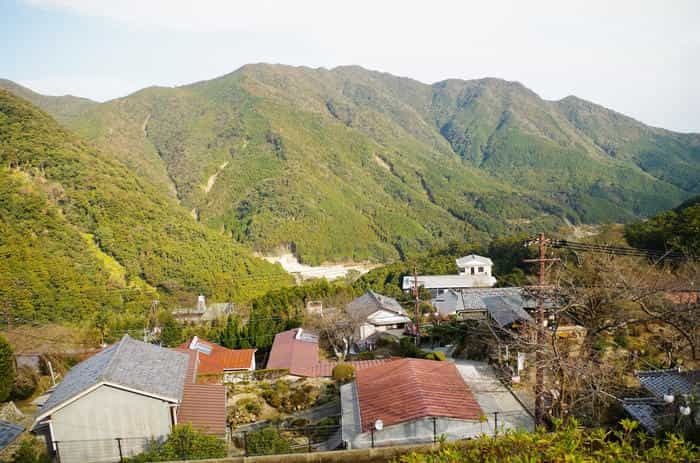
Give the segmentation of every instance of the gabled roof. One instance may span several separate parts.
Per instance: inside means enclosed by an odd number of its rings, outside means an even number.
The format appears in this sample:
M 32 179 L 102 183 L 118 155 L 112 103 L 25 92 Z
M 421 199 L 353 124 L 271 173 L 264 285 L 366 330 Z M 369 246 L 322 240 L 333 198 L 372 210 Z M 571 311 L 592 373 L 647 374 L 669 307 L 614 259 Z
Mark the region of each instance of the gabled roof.
M 39 411 L 37 421 L 63 406 L 81 394 L 98 385 L 104 383 L 178 403 L 182 398 L 182 393 L 188 361 L 188 356 L 183 353 L 135 340 L 126 334 L 120 341 L 106 348 L 72 368 L 58 385 Z
M 503 296 L 488 296 L 483 298 L 485 305 L 490 317 L 501 327 L 505 327 L 515 322 L 519 322 L 534 323 L 534 319 L 522 308 L 522 299 L 513 297 Z
M 365 369 L 356 372 L 356 387 L 361 420 L 361 428 L 363 432 L 369 431 L 377 419 L 381 419 L 385 426 L 431 417 L 443 417 L 466 420 L 479 420 L 483 414 L 475 398 L 462 378 L 454 364 L 430 360 L 405 358 Z
M 318 350 L 318 336 L 314 333 L 305 330 L 300 327 L 276 334 L 266 368 L 271 369 L 288 369 L 291 375 L 310 377 L 331 377 L 333 369 L 339 362 L 319 361 Z M 392 361 L 392 359 L 376 359 L 378 360 L 356 361 L 345 362 L 352 365 L 357 371 Z
M 313 371 L 314 366 L 318 363 L 318 336 L 301 328 L 296 328 L 276 334 L 270 353 L 266 368 L 271 369 L 288 369 L 292 375 L 303 376 L 311 376 Z
M 5 421 L 0 420 L 0 453 L 18 437 L 19 437 L 24 430 L 23 426 Z
M 493 266 L 492 259 L 485 257 L 479 255 L 471 254 L 455 260 L 458 267 L 462 268 L 475 265 Z
M 385 296 L 370 290 L 366 293 L 350 302 L 346 307 L 346 311 L 353 316 L 363 319 L 368 317 L 379 310 L 384 310 L 400 316 L 407 317 L 405 309 L 393 298 Z
M 235 350 L 226 348 L 214 343 L 200 339 L 196 335 L 192 340 L 179 346 L 180 349 L 199 350 L 199 362 L 197 370 L 199 374 L 219 374 L 226 370 L 237 370 L 250 368 L 256 349 L 239 349 Z

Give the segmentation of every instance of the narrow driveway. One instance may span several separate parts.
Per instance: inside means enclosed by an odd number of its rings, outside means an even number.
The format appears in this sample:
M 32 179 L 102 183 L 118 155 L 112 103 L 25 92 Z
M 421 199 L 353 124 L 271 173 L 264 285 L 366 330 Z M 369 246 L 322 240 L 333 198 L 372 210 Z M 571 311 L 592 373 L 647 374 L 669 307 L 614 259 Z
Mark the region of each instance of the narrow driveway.
M 497 420 L 498 430 L 511 429 L 522 429 L 530 431 L 534 430 L 534 420 L 532 416 L 510 391 L 498 378 L 494 369 L 488 363 L 468 360 L 454 359 L 454 362 L 465 382 L 469 387 L 487 418 L 487 423 L 490 434 L 494 432 Z

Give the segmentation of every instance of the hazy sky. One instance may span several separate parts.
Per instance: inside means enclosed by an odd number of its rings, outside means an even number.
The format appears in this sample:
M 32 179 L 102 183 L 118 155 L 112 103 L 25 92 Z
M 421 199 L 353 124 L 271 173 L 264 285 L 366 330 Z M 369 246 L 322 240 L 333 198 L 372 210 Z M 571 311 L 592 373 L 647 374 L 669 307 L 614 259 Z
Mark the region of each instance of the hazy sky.
M 488 76 L 520 81 L 546 99 L 557 99 L 573 94 L 627 114 L 650 124 L 682 131 L 700 132 L 700 0 L 633 1 L 621 0 L 593 1 L 481 0 L 477 1 L 307 0 L 0 0 L 0 77 L 11 79 L 42 93 L 78 95 L 103 100 L 125 95 L 149 85 L 171 86 L 216 77 L 251 62 L 269 62 L 320 67 L 354 64 L 431 83 L 447 78 L 476 78 Z

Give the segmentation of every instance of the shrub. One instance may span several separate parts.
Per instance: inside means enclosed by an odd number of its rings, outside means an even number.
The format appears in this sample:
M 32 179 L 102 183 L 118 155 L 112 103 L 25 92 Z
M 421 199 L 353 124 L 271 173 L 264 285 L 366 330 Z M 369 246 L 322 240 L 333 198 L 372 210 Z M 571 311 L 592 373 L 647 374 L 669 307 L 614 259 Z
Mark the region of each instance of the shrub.
M 235 403 L 228 415 L 228 422 L 236 426 L 245 423 L 256 422 L 262 411 L 262 404 L 259 398 L 244 398 Z
M 14 453 L 9 463 L 48 463 L 51 461 L 49 457 L 44 444 L 38 439 L 30 435 L 27 435 L 20 441 L 20 445 Z
M 194 459 L 222 458 L 227 455 L 227 446 L 226 442 L 214 436 L 207 435 L 194 430 L 190 425 L 174 426 L 172 433 L 164 443 L 152 441 L 147 451 L 125 461 L 138 463 Z
M 0 402 L 4 402 L 9 397 L 13 387 L 16 373 L 14 363 L 13 352 L 11 347 L 4 337 L 0 335 Z
M 439 351 L 435 352 L 434 353 L 435 360 L 440 361 L 446 361 L 446 357 L 444 353 Z
M 430 360 L 436 360 L 435 356 L 433 352 L 429 352 L 429 353 L 425 355 L 425 359 Z
M 291 449 L 290 443 L 282 437 L 278 430 L 272 427 L 268 427 L 249 433 L 247 439 L 247 452 L 251 455 L 268 455 L 290 453 Z
M 376 357 L 374 353 L 372 352 L 362 352 L 358 354 L 359 361 L 360 360 L 374 360 Z
M 354 378 L 355 370 L 353 366 L 346 363 L 342 363 L 337 365 L 333 368 L 332 375 L 333 379 L 340 382 L 348 382 Z
M 13 399 L 24 400 L 32 396 L 37 388 L 39 378 L 32 368 L 27 366 L 18 368 L 11 395 Z

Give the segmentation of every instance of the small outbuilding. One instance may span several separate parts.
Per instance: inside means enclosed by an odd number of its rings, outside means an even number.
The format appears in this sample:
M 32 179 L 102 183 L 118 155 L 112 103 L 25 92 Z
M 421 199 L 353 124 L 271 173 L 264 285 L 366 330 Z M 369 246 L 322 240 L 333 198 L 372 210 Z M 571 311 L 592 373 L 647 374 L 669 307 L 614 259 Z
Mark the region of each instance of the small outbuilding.
M 341 386 L 342 426 L 342 437 L 349 448 L 360 448 L 433 442 L 440 436 L 444 435 L 450 440 L 474 437 L 483 432 L 482 411 L 477 401 L 454 364 L 430 360 L 406 358 L 357 371 L 353 382 Z

